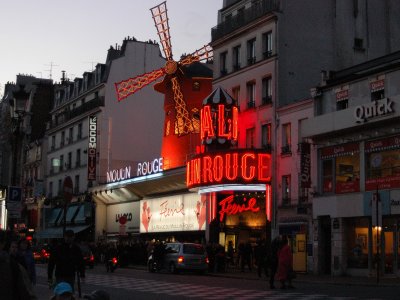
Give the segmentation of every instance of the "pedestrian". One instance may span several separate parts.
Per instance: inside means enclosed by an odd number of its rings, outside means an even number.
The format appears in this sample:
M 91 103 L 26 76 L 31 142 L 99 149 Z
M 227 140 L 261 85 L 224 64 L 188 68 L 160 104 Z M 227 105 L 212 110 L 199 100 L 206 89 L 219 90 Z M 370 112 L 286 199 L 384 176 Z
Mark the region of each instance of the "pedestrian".
M 16 262 L 18 263 L 27 270 L 27 268 L 26 263 L 24 258 L 18 250 L 18 242 L 17 240 L 13 240 L 10 242 L 9 249 L 9 254 L 12 259 Z
M 234 266 L 235 262 L 234 264 L 234 252 L 233 241 L 229 241 L 228 243 L 227 252 L 227 265 L 230 266 Z
M 253 250 L 250 242 L 249 241 L 245 244 L 239 245 L 239 251 L 242 252 L 241 257 L 241 272 L 244 272 L 245 265 L 247 265 L 249 269 L 249 271 L 252 271 L 252 262 Z
M 75 298 L 73 294 L 73 290 L 71 285 L 69 283 L 65 282 L 60 282 L 55 286 L 54 290 L 54 294 L 51 299 L 52 300 L 75 300 Z
M 33 291 L 33 288 L 29 279 L 29 277 L 24 267 L 23 267 L 11 257 L 8 251 L 10 247 L 13 236 L 13 232 L 9 231 L 0 230 L 0 282 L 1 300 L 9 300 L 20 299 L 33 300 L 37 299 Z
M 24 258 L 27 271 L 32 284 L 35 285 L 36 283 L 36 269 L 34 257 L 30 247 L 30 243 L 29 241 L 25 239 L 21 239 L 19 242 L 19 252 L 23 258 Z
M 92 294 L 86 295 L 84 295 L 83 299 L 96 300 L 110 300 L 110 294 L 103 290 L 96 290 L 91 293 Z
M 263 277 L 262 276 L 263 270 L 264 272 L 266 277 L 268 277 L 268 253 L 266 245 L 265 240 L 259 240 L 256 245 L 254 250 L 255 262 L 256 266 L 257 264 L 257 273 L 259 278 Z
M 270 286 L 271 289 L 275 289 L 275 287 L 274 282 L 278 267 L 278 251 L 280 247 L 281 243 L 279 235 L 272 240 L 270 250 L 270 278 L 269 282 Z
M 52 252 L 50 256 L 48 267 L 48 280 L 51 285 L 53 281 L 53 270 L 55 274 L 56 283 L 65 282 L 69 283 L 74 291 L 75 272 L 79 272 L 80 278 L 85 279 L 85 266 L 83 257 L 80 248 L 74 242 L 74 238 L 75 236 L 73 230 L 66 230 L 64 237 L 64 242 L 56 247 Z
M 288 240 L 287 236 L 283 236 L 282 238 L 280 250 L 279 248 L 278 253 L 278 262 L 277 279 L 280 281 L 281 285 L 280 289 L 286 289 L 286 287 L 291 288 L 294 288 L 292 284 L 292 279 L 290 275 L 293 269 L 293 259 L 290 247 L 288 244 Z M 289 284 L 286 286 L 286 282 Z

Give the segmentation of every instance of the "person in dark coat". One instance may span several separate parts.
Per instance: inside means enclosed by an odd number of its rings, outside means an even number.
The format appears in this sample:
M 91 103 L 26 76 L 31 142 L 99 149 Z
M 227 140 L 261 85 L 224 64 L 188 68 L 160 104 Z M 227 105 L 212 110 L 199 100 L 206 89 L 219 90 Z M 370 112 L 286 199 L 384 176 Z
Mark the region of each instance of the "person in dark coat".
M 36 283 L 36 268 L 33 253 L 31 250 L 29 241 L 25 239 L 21 239 L 19 242 L 19 253 L 24 257 L 27 271 L 30 279 L 33 285 L 37 284 Z
M 80 248 L 74 242 L 74 232 L 71 230 L 66 230 L 64 238 L 64 242 L 55 248 L 55 250 L 51 253 L 48 266 L 48 279 L 51 284 L 53 280 L 53 272 L 55 268 L 55 277 L 57 283 L 66 282 L 70 284 L 72 288 L 74 288 L 75 276 L 75 272 L 79 272 L 81 278 L 84 279 L 85 277 L 85 269 L 84 260 Z
M 269 283 L 270 284 L 270 288 L 273 289 L 275 288 L 274 281 L 278 266 L 278 252 L 280 248 L 281 244 L 281 241 L 279 236 L 277 237 L 275 237 L 271 243 L 271 247 L 270 264 L 270 269 L 271 271 Z
M 13 232 L 11 231 L 0 230 L 0 282 L 1 300 L 12 300 L 19 299 L 36 300 L 37 298 L 34 292 L 33 287 L 29 279 L 29 277 L 24 267 L 23 267 L 14 259 L 13 259 L 9 253 L 9 249 L 11 244 L 11 241 L 16 238 Z
M 266 246 L 265 240 L 262 240 L 258 241 L 256 246 L 254 250 L 255 262 L 256 266 L 257 264 L 257 269 L 258 277 L 261 278 L 262 276 L 263 270 L 266 277 L 268 277 L 268 265 L 269 255 L 268 250 Z

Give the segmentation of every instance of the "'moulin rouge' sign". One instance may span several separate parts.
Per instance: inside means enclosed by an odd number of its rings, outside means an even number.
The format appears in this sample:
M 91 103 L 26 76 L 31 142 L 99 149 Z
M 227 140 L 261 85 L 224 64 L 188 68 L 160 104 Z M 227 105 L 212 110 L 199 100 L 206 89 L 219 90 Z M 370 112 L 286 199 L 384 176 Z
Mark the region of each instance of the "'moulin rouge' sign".
M 261 150 L 249 149 L 238 150 L 238 148 L 221 152 L 214 152 L 202 153 L 196 156 L 187 163 L 187 187 L 190 188 L 223 184 L 235 184 L 239 183 L 246 184 L 254 184 L 269 183 L 271 179 L 271 158 L 269 153 L 262 152 Z

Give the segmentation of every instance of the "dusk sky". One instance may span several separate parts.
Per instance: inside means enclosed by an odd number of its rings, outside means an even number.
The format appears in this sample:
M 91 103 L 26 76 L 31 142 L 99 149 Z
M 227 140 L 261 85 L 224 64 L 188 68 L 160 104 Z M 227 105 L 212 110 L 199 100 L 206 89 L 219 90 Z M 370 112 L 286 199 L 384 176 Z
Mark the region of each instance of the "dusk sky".
M 38 0 L 34 1 L 20 0 L 12 1 L 0 0 L 1 4 L 0 17 L 0 96 L 4 91 L 4 84 L 9 81 L 15 82 L 17 74 L 28 74 L 36 77 L 49 78 L 51 68 L 53 80 L 60 81 L 61 71 L 66 70 L 68 78 L 81 77 L 85 71 L 90 71 L 98 63 L 105 63 L 106 55 L 110 45 L 121 44 L 125 37 L 132 36 L 141 41 L 154 40 L 159 41 L 150 10 L 154 6 L 160 4 L 163 0 L 118 0 L 114 1 L 106 0 Z M 222 8 L 222 0 L 168 0 L 167 5 L 174 60 L 178 60 L 182 53 L 190 53 L 211 41 L 211 28 L 217 25 L 217 11 Z

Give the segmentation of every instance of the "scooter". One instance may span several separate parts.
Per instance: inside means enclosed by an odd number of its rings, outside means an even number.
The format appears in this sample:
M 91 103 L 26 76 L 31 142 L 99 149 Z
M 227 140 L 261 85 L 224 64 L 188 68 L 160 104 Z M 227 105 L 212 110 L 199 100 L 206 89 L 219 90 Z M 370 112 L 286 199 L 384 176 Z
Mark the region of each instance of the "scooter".
M 160 262 L 156 260 L 154 254 L 152 251 L 149 257 L 148 256 L 148 261 L 147 265 L 148 267 L 148 271 L 152 273 L 157 272 L 159 272 L 162 268 L 162 266 Z
M 106 264 L 106 271 L 109 272 L 114 272 L 117 267 L 118 261 L 117 257 L 114 257 L 110 259 L 109 258 Z

